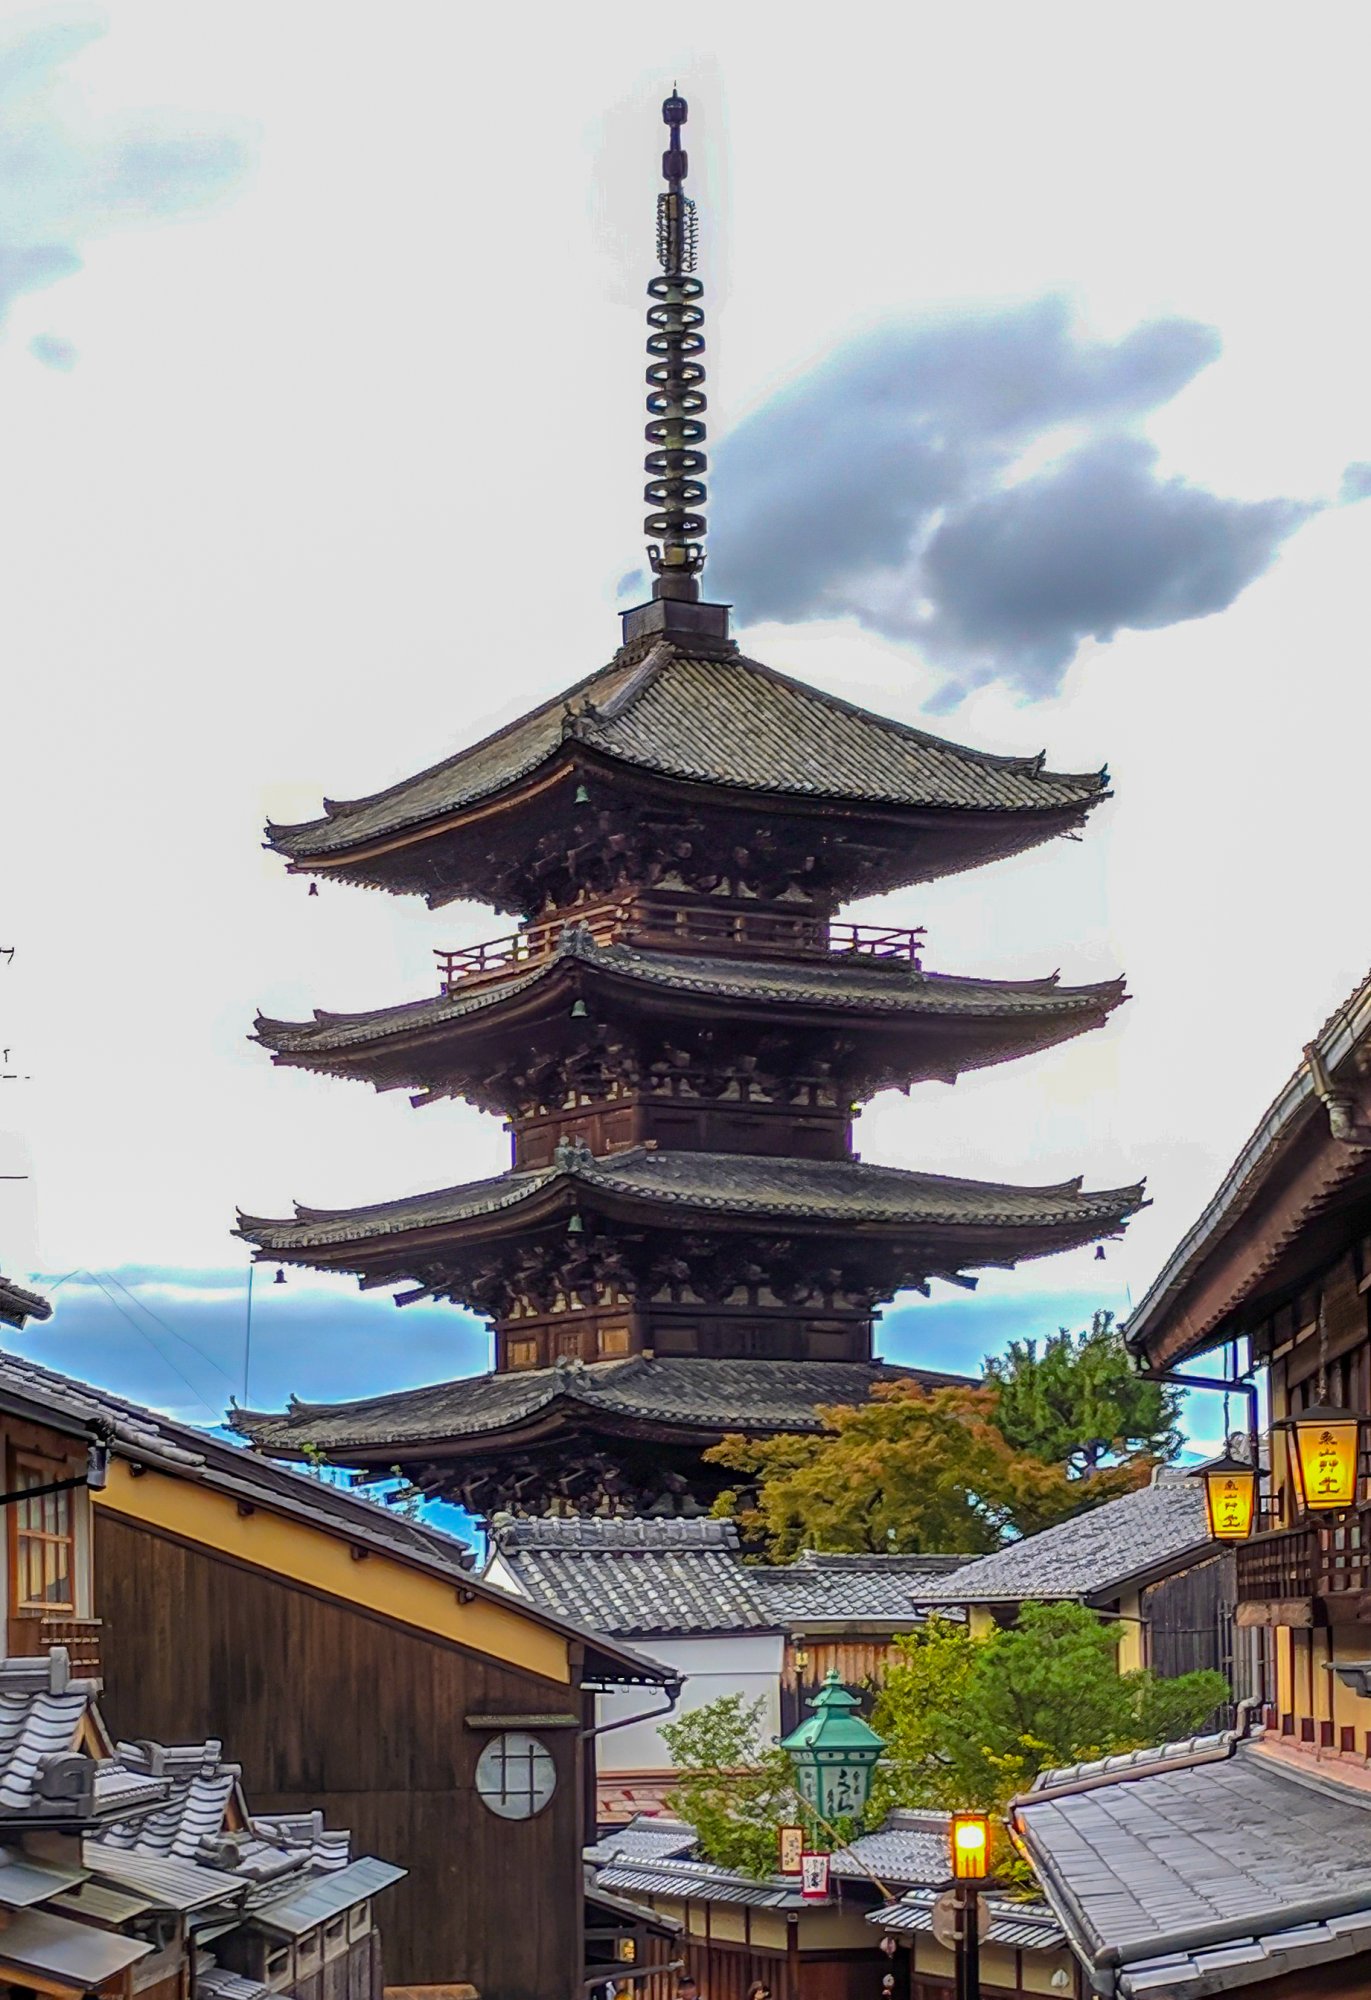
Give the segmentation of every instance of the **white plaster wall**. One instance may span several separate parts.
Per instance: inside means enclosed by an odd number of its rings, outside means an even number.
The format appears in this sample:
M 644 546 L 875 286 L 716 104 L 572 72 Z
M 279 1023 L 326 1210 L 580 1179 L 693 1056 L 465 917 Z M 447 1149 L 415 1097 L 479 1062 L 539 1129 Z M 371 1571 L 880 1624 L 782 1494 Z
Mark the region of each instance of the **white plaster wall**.
M 749 1633 L 723 1636 L 636 1635 L 622 1642 L 654 1661 L 678 1669 L 685 1679 L 681 1697 L 669 1720 L 724 1695 L 740 1693 L 748 1703 L 762 1699 L 761 1726 L 766 1738 L 780 1735 L 780 1679 L 784 1646 L 780 1634 Z M 611 1730 L 597 1740 L 597 1768 L 602 1779 L 627 1772 L 644 1773 L 670 1770 L 670 1760 L 656 1721 L 644 1721 Z M 612 1722 L 661 1705 L 652 1688 L 633 1687 L 597 1697 L 597 1723 Z M 497 1552 L 486 1568 L 485 1580 L 527 1598 L 528 1594 Z
M 668 1721 L 724 1695 L 741 1694 L 748 1703 L 762 1699 L 761 1726 L 766 1738 L 777 1736 L 780 1730 L 780 1679 L 783 1645 L 780 1635 L 762 1633 L 716 1637 L 636 1636 L 625 1643 L 653 1660 L 678 1669 L 685 1678 L 680 1700 Z M 597 1743 L 597 1769 L 602 1779 L 619 1773 L 670 1770 L 670 1759 L 656 1722 L 633 1723 L 600 1736 Z M 630 1688 L 598 1696 L 597 1722 L 611 1722 L 656 1705 L 652 1689 Z

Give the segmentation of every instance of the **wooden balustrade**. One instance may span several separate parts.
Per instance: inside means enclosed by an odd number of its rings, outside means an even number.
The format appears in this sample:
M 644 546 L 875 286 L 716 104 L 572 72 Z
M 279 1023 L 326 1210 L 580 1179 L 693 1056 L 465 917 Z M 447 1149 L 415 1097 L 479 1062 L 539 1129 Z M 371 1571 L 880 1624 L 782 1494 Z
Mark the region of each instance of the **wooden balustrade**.
M 594 906 L 528 926 L 514 933 L 469 946 L 435 951 L 443 991 L 504 975 L 520 967 L 539 963 L 553 954 L 568 923 L 585 927 L 597 943 L 630 943 L 658 949 L 688 949 L 702 946 L 727 953 L 816 957 L 859 956 L 899 961 L 918 967 L 923 929 L 831 922 L 807 913 L 754 908 L 734 902 L 713 907 L 652 901 Z
M 1237 1548 L 1237 1594 L 1239 1601 L 1268 1601 L 1338 1597 L 1347 1593 L 1371 1592 L 1371 1506 L 1363 1506 L 1336 1520 L 1304 1523 L 1294 1528 L 1259 1536 Z

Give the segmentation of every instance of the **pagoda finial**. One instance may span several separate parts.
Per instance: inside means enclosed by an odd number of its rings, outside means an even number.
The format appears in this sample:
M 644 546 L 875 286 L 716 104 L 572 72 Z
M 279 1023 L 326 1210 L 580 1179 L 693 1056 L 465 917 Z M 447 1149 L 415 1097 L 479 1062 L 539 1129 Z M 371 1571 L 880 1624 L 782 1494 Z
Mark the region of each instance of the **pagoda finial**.
M 689 164 L 680 138 L 689 107 L 674 87 L 661 109 L 671 137 L 661 165 L 667 189 L 657 197 L 657 249 L 662 272 L 649 282 L 648 409 L 645 498 L 652 508 L 645 521 L 656 598 L 693 601 L 699 598 L 699 575 L 704 563 L 705 497 L 704 365 L 697 357 L 704 352 L 702 285 L 696 275 L 697 219 L 694 201 L 682 192 Z

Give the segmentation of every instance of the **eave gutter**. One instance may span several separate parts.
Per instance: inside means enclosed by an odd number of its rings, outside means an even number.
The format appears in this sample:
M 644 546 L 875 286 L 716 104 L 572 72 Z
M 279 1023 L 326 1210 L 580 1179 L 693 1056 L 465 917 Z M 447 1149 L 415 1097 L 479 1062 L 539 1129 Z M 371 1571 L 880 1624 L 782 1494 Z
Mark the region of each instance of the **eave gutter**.
M 1326 1077 L 1371 1036 L 1371 982 L 1368 978 L 1306 1049 L 1304 1060 L 1270 1106 L 1209 1203 L 1176 1248 L 1127 1323 L 1126 1344 L 1135 1354 L 1145 1351 L 1149 1330 L 1188 1282 L 1196 1266 L 1224 1225 L 1243 1211 L 1242 1196 L 1279 1144 L 1290 1135 L 1297 1115 L 1313 1101 L 1330 1096 Z

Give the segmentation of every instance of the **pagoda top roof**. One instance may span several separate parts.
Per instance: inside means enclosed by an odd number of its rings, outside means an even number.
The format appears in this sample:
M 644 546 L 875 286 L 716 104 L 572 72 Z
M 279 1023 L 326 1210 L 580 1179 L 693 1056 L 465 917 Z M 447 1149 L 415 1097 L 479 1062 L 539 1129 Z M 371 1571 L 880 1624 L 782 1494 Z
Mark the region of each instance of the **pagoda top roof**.
M 589 1363 L 570 1361 L 539 1369 L 477 1376 L 339 1404 L 308 1404 L 292 1398 L 286 1412 L 231 1411 L 231 1425 L 269 1452 L 290 1455 L 308 1447 L 336 1453 L 510 1432 L 559 1406 L 568 1420 L 643 1421 L 717 1435 L 743 1426 L 752 1431 L 817 1431 L 825 1428 L 816 1411 L 822 1406 L 866 1401 L 876 1383 L 912 1378 L 929 1388 L 966 1385 L 971 1378 L 945 1372 L 892 1366 L 881 1362 L 635 1357 Z
M 674 995 L 695 995 L 714 1000 L 830 1009 L 848 1016 L 855 1009 L 900 1019 L 925 1017 L 972 1022 L 1010 1018 L 1049 1023 L 1078 1015 L 1092 1017 L 1117 1005 L 1125 995 L 1122 978 L 1077 987 L 1061 985 L 1058 974 L 1026 981 L 981 979 L 926 972 L 902 959 L 839 953 L 796 959 L 715 956 L 597 942 L 583 926 L 569 925 L 547 956 L 533 964 L 514 964 L 505 975 L 414 1001 L 356 1013 L 315 1012 L 313 1021 L 282 1021 L 259 1015 L 254 1026 L 257 1039 L 281 1055 L 313 1055 L 370 1045 L 392 1036 L 428 1030 L 488 1012 L 548 982 L 573 963 Z
M 326 801 L 323 818 L 296 825 L 268 825 L 268 842 L 278 852 L 304 867 L 464 811 L 517 785 L 573 744 L 631 769 L 697 784 L 811 802 L 827 800 L 958 813 L 1081 815 L 1108 794 L 1106 773 L 1064 774 L 1046 770 L 1043 756 L 1011 757 L 975 750 L 871 712 L 744 657 L 731 642 L 660 638 L 644 654 L 640 645 L 625 647 L 602 669 L 480 742 L 381 792 L 351 801 Z
M 265 1254 L 309 1260 L 320 1249 L 376 1244 L 391 1236 L 447 1227 L 520 1209 L 573 1205 L 583 1192 L 662 1208 L 719 1214 L 729 1220 L 874 1226 L 900 1231 L 919 1227 L 1115 1231 L 1144 1203 L 1144 1185 L 1084 1193 L 1079 1178 L 1041 1188 L 967 1180 L 853 1161 L 826 1161 L 636 1147 L 601 1159 L 574 1144 L 561 1147 L 556 1164 L 363 1207 L 330 1211 L 297 1205 L 293 1219 L 239 1218 L 238 1233 Z

